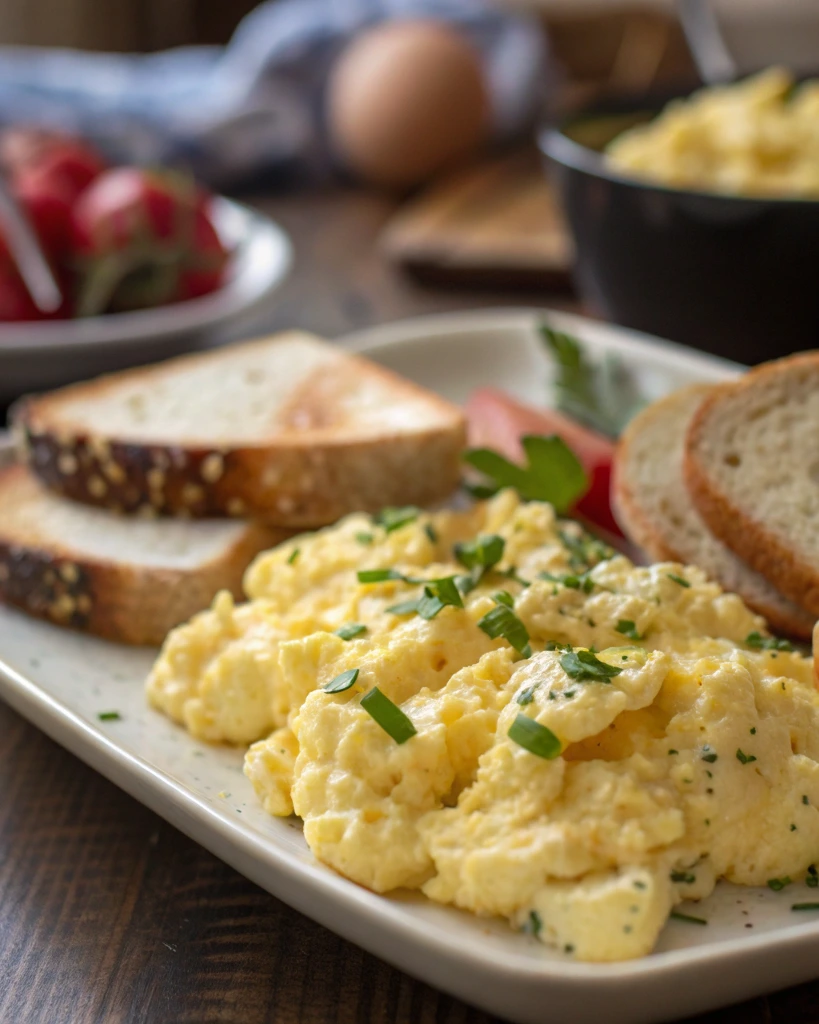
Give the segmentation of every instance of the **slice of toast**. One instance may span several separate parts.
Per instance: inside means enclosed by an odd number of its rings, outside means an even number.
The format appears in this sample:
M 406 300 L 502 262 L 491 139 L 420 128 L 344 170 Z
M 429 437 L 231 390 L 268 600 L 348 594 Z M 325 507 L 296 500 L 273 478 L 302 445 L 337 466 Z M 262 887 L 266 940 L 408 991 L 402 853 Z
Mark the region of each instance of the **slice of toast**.
M 683 453 L 685 437 L 690 421 L 703 401 L 713 390 L 713 385 L 694 385 L 675 392 L 652 404 L 633 420 L 622 437 L 615 457 L 612 495 L 619 520 L 632 539 L 654 559 L 678 561 L 697 565 L 726 590 L 739 594 L 749 606 L 764 616 L 774 629 L 805 639 L 811 638 L 814 618 L 780 593 L 762 576 L 747 565 L 711 533 L 699 514 L 685 485 L 683 474 Z
M 22 465 L 0 470 L 0 599 L 38 617 L 124 643 L 159 645 L 171 629 L 207 606 L 218 591 L 225 588 L 240 598 L 242 574 L 257 553 L 290 535 L 240 521 L 212 520 L 196 523 L 168 520 L 154 521 L 130 519 L 72 503 L 50 492 Z
M 819 617 L 819 457 L 815 441 L 819 430 L 819 353 L 811 352 L 770 363 L 752 370 L 736 383 L 719 387 L 704 401 L 691 423 L 686 441 L 685 468 L 687 485 L 708 527 L 742 558 L 771 581 L 781 591 Z
M 71 499 L 119 511 L 151 510 L 159 514 L 191 517 L 234 516 L 257 518 L 279 526 L 306 528 L 328 524 L 354 510 L 375 512 L 388 505 L 428 505 L 449 496 L 458 484 L 466 426 L 460 409 L 369 361 L 301 332 L 290 333 L 181 358 L 21 400 L 12 412 L 12 422 L 34 470 L 49 487 Z

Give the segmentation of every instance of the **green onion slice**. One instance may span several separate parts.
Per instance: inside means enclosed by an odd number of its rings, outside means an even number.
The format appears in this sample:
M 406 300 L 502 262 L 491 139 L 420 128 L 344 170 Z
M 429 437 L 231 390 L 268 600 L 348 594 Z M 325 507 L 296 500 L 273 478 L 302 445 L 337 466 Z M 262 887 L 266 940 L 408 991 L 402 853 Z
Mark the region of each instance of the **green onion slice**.
M 516 717 L 508 731 L 509 738 L 532 754 L 547 760 L 553 759 L 559 756 L 562 749 L 560 741 L 554 733 L 545 726 L 521 712 Z
M 411 720 L 406 716 L 402 710 L 380 691 L 378 687 L 373 687 L 361 700 L 361 705 L 379 726 L 398 744 L 402 744 L 414 736 L 417 731 Z
M 320 688 L 327 693 L 339 693 L 345 691 L 353 686 L 359 675 L 359 668 L 345 671 Z
M 417 507 L 411 506 L 407 506 L 398 508 L 390 507 L 384 509 L 372 518 L 375 524 L 383 527 L 387 533 L 393 532 L 403 526 L 413 522 L 417 519 L 420 511 Z
M 367 632 L 366 625 L 359 623 L 351 622 L 343 625 L 335 631 L 335 635 L 339 636 L 343 640 L 348 641 L 360 636 Z
M 492 534 L 480 536 L 473 541 L 454 544 L 454 550 L 456 560 L 468 570 L 479 569 L 486 571 L 496 565 L 503 557 L 505 542 L 503 538 L 498 535 Z
M 530 657 L 532 652 L 529 642 L 529 635 L 525 626 L 512 609 L 504 603 L 498 603 L 497 606 L 483 616 L 478 623 L 479 628 L 492 639 L 502 637 L 510 643 L 512 647 L 525 657 Z

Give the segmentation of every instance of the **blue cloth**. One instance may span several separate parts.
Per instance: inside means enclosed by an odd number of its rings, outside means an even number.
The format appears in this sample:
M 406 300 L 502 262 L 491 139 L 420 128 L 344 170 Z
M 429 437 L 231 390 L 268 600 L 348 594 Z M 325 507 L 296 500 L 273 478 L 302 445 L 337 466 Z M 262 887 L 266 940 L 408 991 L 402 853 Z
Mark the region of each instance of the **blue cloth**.
M 103 54 L 32 48 L 0 48 L 0 123 L 34 123 L 85 135 L 120 162 L 184 164 L 216 188 L 234 187 L 295 160 L 303 170 L 327 174 L 330 162 L 322 130 L 321 97 L 329 66 L 344 42 L 361 29 L 388 18 L 434 17 L 456 24 L 474 41 L 483 56 L 492 98 L 495 135 L 499 138 L 516 135 L 530 119 L 548 67 L 545 38 L 533 18 L 499 12 L 478 0 L 283 0 L 261 4 L 242 21 L 227 47 L 186 47 L 150 55 Z

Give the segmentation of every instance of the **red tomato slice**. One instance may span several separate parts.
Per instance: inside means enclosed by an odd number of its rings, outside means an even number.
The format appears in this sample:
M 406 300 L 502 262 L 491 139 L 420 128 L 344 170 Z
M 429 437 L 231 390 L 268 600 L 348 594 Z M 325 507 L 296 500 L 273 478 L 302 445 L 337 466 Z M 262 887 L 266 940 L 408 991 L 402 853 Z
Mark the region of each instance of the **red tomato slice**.
M 492 388 L 483 388 L 471 394 L 466 408 L 470 446 L 489 447 L 499 452 L 511 460 L 520 461 L 523 453 L 519 438 L 529 434 L 546 435 L 558 435 L 577 456 L 583 465 L 590 480 L 589 491 L 576 503 L 575 510 L 590 522 L 619 537 L 623 535 L 613 516 L 610 503 L 610 485 L 615 444 L 609 439 L 577 423 L 561 413 L 551 409 L 537 409 L 519 402 L 500 391 Z

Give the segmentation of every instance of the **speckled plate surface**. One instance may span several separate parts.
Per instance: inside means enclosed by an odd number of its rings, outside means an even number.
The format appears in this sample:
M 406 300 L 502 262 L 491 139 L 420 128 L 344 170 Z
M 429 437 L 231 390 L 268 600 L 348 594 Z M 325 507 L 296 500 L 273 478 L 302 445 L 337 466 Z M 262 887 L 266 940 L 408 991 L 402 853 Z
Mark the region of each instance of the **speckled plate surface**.
M 412 895 L 384 898 L 358 887 L 315 862 L 307 849 L 297 820 L 274 820 L 263 813 L 241 771 L 241 752 L 202 745 L 145 705 L 141 686 L 154 656 L 152 651 L 127 649 L 61 630 L 0 608 L 0 696 L 64 746 L 264 888 L 306 914 L 404 970 L 500 1016 L 528 1024 L 634 1024 L 675 1019 L 819 976 L 819 915 L 794 915 L 789 905 L 811 891 L 795 886 L 783 893 L 723 885 L 693 912 L 709 920 L 706 928 L 673 921 L 666 927 L 656 952 L 642 960 L 610 965 L 579 964 L 494 920 L 481 920 Z M 433 317 L 384 326 L 346 339 L 352 347 L 459 402 L 474 388 L 490 382 L 525 399 L 542 401 L 548 393 L 549 364 L 533 332 L 536 321 L 546 316 L 556 327 L 580 334 L 591 352 L 618 352 L 655 396 L 690 381 L 727 379 L 738 371 L 730 364 L 629 332 L 562 314 L 506 310 Z M 120 720 L 100 721 L 100 713 L 118 711 Z

